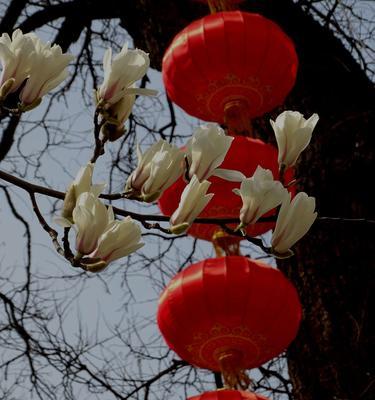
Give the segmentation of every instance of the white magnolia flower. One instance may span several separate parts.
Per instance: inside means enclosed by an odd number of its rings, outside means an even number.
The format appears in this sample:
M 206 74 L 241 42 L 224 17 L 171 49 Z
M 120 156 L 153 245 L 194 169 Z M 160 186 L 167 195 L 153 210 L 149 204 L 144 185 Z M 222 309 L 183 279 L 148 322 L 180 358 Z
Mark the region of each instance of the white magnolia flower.
M 66 227 L 71 226 L 72 222 L 72 212 L 76 205 L 76 201 L 81 194 L 85 192 L 90 192 L 97 196 L 101 193 L 105 186 L 103 183 L 99 184 L 92 184 L 92 177 L 93 173 L 94 165 L 93 163 L 89 163 L 85 166 L 80 168 L 74 180 L 69 187 L 65 195 L 63 207 L 61 217 L 57 217 L 54 219 L 56 223 L 60 224 L 61 226 Z
M 94 258 L 98 258 L 106 262 L 107 264 L 115 260 L 126 256 L 142 247 L 144 244 L 141 240 L 141 228 L 129 216 L 120 221 L 114 220 L 110 222 L 104 232 L 99 238 L 97 247 L 90 257 Z
M 237 171 L 233 171 L 217 168 L 222 164 L 234 138 L 226 135 L 223 129 L 218 124 L 208 124 L 200 126 L 196 129 L 191 140 L 187 143 L 187 156 L 189 164 L 189 177 L 196 175 L 199 181 L 203 181 L 214 175 L 219 176 L 227 180 L 240 181 L 244 178 L 244 175 Z
M 278 160 L 280 166 L 289 167 L 295 164 L 300 154 L 308 145 L 311 139 L 312 133 L 319 119 L 319 115 L 313 114 L 307 121 L 301 113 L 294 111 L 285 111 L 276 118 L 276 121 L 270 120 L 270 122 L 274 131 L 278 146 L 279 153 Z
M 91 272 L 99 272 L 105 269 L 110 262 L 130 254 L 144 245 L 141 241 L 141 229 L 130 217 L 126 217 L 123 221 L 115 221 L 112 207 L 107 208 L 99 199 L 96 194 L 89 192 L 84 192 L 79 197 L 73 212 L 73 222 L 64 224 L 67 226 L 74 226 L 76 233 L 76 246 L 77 254 L 76 259 L 80 261 L 84 269 Z
M 213 193 L 206 194 L 211 183 L 207 181 L 200 182 L 195 174 L 182 193 L 178 208 L 175 210 L 170 219 L 170 230 L 174 233 L 183 233 L 191 225 L 197 216 L 201 213 L 213 196 Z
M 277 254 L 281 255 L 286 254 L 293 254 L 290 249 L 292 246 L 306 234 L 317 217 L 317 212 L 315 212 L 315 197 L 309 197 L 305 192 L 300 192 L 291 200 L 291 193 L 286 194 L 282 203 L 277 220 L 275 229 L 273 233 L 271 242 L 273 251 Z
M 35 52 L 33 41 L 29 34 L 24 35 L 20 29 L 18 29 L 13 32 L 11 39 L 7 33 L 5 33 L 0 37 L 0 60 L 2 67 L 2 73 L 0 79 L 0 88 L 10 79 L 14 79 L 14 81 L 9 92 L 15 92 L 23 82 L 29 75 L 32 62 Z
M 241 196 L 243 204 L 240 213 L 240 217 L 241 223 L 239 228 L 241 228 L 254 223 L 263 215 L 274 208 L 282 202 L 286 190 L 280 182 L 273 179 L 273 176 L 271 171 L 258 166 L 253 176 L 242 181 L 240 189 L 233 189 L 233 192 Z
M 42 42 L 35 34 L 28 34 L 32 40 L 34 45 L 34 53 L 32 57 L 32 62 L 29 75 L 30 75 L 24 87 L 21 92 L 20 97 L 21 102 L 25 105 L 29 105 L 42 98 L 47 93 L 59 85 L 68 75 L 67 66 L 74 56 L 67 54 L 63 54 L 60 46 Z
M 73 211 L 73 219 L 76 231 L 76 250 L 83 255 L 87 255 L 93 252 L 97 247 L 99 238 L 103 234 L 109 223 L 113 222 L 113 212 L 110 208 L 108 211 L 106 207 L 94 193 L 86 192 L 80 195 L 77 200 L 76 206 Z
M 128 50 L 128 46 L 126 43 L 120 52 L 112 59 L 112 52 L 111 48 L 106 49 L 103 60 L 104 74 L 104 80 L 98 92 L 98 100 L 101 100 L 110 105 L 118 102 L 124 95 L 135 94 L 154 95 L 158 92 L 148 89 L 136 88 L 132 85 L 145 75 L 149 66 L 150 62 L 148 54 L 138 49 L 132 50 Z
M 170 144 L 163 140 L 153 144 L 143 155 L 137 145 L 138 166 L 129 177 L 124 191 L 132 191 L 139 196 L 145 201 L 151 202 L 157 200 L 165 189 L 172 185 L 183 173 L 183 161 L 184 155 L 177 147 Z

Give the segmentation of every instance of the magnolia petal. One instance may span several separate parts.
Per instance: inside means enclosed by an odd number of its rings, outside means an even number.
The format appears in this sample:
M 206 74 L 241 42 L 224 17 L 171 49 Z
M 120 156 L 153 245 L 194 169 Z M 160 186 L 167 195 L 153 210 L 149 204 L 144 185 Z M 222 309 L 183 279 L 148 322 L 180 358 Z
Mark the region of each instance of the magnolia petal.
M 187 186 L 186 186 L 181 195 L 180 201 L 178 207 L 171 216 L 170 221 L 171 225 L 177 225 L 185 222 L 190 224 L 200 213 L 211 199 L 214 194 L 206 194 L 207 191 L 211 183 L 207 181 L 199 182 L 199 181 L 196 175 L 194 175 Z
M 224 169 L 220 168 L 216 168 L 213 173 L 212 175 L 215 176 L 219 177 L 228 181 L 235 182 L 242 182 L 246 177 L 244 174 L 239 171 L 235 170 Z
M 314 129 L 316 125 L 319 120 L 319 115 L 316 113 L 315 113 L 307 120 L 305 125 L 310 127 L 311 131 L 312 130 Z
M 183 223 L 175 225 L 171 225 L 169 229 L 171 232 L 172 233 L 176 235 L 179 235 L 183 233 L 189 228 L 190 224 L 186 222 L 184 223 Z
M 112 206 L 109 206 L 107 210 L 108 223 L 110 223 L 114 221 L 115 219 L 114 215 L 113 208 Z
M 275 121 L 269 120 L 274 131 L 279 151 L 278 158 L 279 165 L 283 165 L 287 167 L 293 166 L 296 162 L 300 154 L 308 145 L 311 139 L 312 133 L 319 119 L 318 114 L 313 114 L 307 121 L 301 113 L 294 111 L 285 111 L 277 117 Z
M 141 150 L 140 145 L 138 142 L 136 145 L 136 151 L 137 157 L 139 164 L 142 160 L 142 157 L 143 155 Z
M 271 252 L 273 256 L 277 259 L 286 259 L 291 257 L 295 254 L 294 253 L 291 249 L 288 249 L 286 252 L 282 253 L 277 252 L 274 248 L 271 248 Z
M 290 192 L 286 192 L 283 199 L 278 215 L 275 228 L 273 232 L 272 239 L 272 243 L 273 247 L 275 245 L 273 244 L 278 242 L 280 237 L 284 230 L 284 228 L 287 224 L 288 220 L 288 210 L 290 202 L 291 196 Z
M 189 161 L 189 176 L 191 179 L 193 175 L 196 175 L 200 182 L 207 179 L 213 174 L 214 170 L 220 166 L 224 160 L 233 140 L 233 138 L 226 135 L 223 129 L 216 124 L 207 124 L 198 127 L 194 132 L 193 136 L 189 142 L 187 148 L 187 157 Z
M 69 76 L 69 74 L 67 70 L 63 70 L 60 74 L 44 84 L 40 90 L 38 94 L 39 97 L 42 97 L 50 91 L 57 87 L 61 83 Z
M 143 201 L 147 203 L 152 203 L 159 199 L 162 193 L 162 191 L 157 191 L 152 193 L 146 194 L 144 194 L 141 196 L 142 200 Z
M 108 49 L 103 60 L 104 72 L 104 79 L 99 91 L 99 95 L 100 99 L 105 101 L 106 105 L 112 106 L 121 100 L 126 95 L 133 95 L 137 94 L 148 95 L 156 95 L 155 91 L 131 88 L 135 83 L 145 75 L 149 66 L 150 62 L 148 54 L 139 49 L 129 50 L 127 44 L 125 44 L 119 53 L 114 56 L 112 61 L 112 51 Z
M 317 216 L 317 212 L 314 212 L 315 206 L 315 200 L 313 197 L 309 197 L 306 193 L 302 192 L 296 195 L 294 199 L 290 202 L 290 195 L 284 198 L 272 237 L 271 242 L 273 250 L 280 254 L 287 253 L 290 248 L 307 233 Z
M 137 88 L 133 87 L 135 88 L 129 88 L 124 91 L 125 94 L 128 95 L 138 95 L 151 96 L 155 96 L 159 93 L 157 90 L 145 88 Z
M 64 228 L 69 228 L 73 226 L 74 225 L 73 222 L 72 222 L 66 218 L 62 217 L 54 217 L 53 220 L 54 222 Z
M 108 226 L 99 238 L 97 247 L 90 257 L 102 259 L 108 263 L 131 253 L 143 246 L 143 242 L 140 242 L 141 236 L 141 227 L 133 221 L 131 217 L 128 216 L 121 221 L 113 220 L 113 213 L 110 208 L 108 211 Z
M 112 58 L 112 50 L 111 48 L 107 48 L 104 54 L 103 59 L 103 64 L 104 72 L 108 74 L 108 73 L 110 70 Z
M 253 175 L 253 178 L 256 180 L 268 181 L 272 181 L 274 180 L 273 175 L 271 170 L 262 168 L 260 165 L 258 165 Z
M 144 242 L 140 242 L 133 245 L 126 247 L 117 249 L 117 250 L 112 253 L 108 260 L 108 262 L 112 262 L 116 260 L 127 256 L 135 252 L 144 246 L 145 244 Z
M 207 194 L 199 201 L 190 218 L 190 222 L 193 222 L 198 216 L 205 208 L 214 196 L 214 193 L 211 193 Z
M 94 194 L 95 196 L 99 196 L 102 192 L 106 186 L 106 183 L 98 183 L 100 184 L 95 184 L 91 185 L 90 192 Z

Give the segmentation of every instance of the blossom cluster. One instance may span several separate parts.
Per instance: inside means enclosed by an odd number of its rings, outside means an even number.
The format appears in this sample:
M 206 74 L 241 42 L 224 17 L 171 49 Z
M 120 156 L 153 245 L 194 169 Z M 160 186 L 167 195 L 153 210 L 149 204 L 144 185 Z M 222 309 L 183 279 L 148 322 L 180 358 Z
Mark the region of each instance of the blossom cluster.
M 251 177 L 246 177 L 238 171 L 227 170 L 219 168 L 224 160 L 232 142 L 233 138 L 226 135 L 222 128 L 214 124 L 199 126 L 185 148 L 180 149 L 164 140 L 159 141 L 143 152 L 137 145 L 138 164 L 136 168 L 129 176 L 124 188 L 124 193 L 126 197 L 146 202 L 153 202 L 160 198 L 161 194 L 182 176 L 188 182 L 182 193 L 178 207 L 170 217 L 170 232 L 176 234 L 185 232 L 213 197 L 214 193 L 207 193 L 211 184 L 208 179 L 212 176 L 219 176 L 225 179 L 241 182 L 240 188 L 232 190 L 243 199 L 239 217 L 240 223 L 237 229 L 246 234 L 246 227 L 257 222 L 262 216 L 271 210 L 280 207 L 271 241 L 273 254 L 278 257 L 286 257 L 292 254 L 291 247 L 307 233 L 317 216 L 315 209 L 315 199 L 303 192 L 299 193 L 292 199 L 290 194 L 281 182 L 274 179 L 272 172 L 259 166 Z M 116 224 L 125 228 L 113 229 L 114 219 L 112 209 L 106 209 L 97 196 L 104 186 L 91 184 L 93 164 L 90 164 L 81 170 L 66 194 L 62 216 L 68 225 L 75 224 L 77 232 L 77 251 L 92 258 L 99 258 L 107 262 L 127 253 L 128 249 L 138 249 L 140 230 L 129 218 Z M 284 157 L 279 157 L 280 169 L 294 164 L 298 156 L 306 145 L 305 140 L 300 140 L 299 135 L 306 135 L 306 128 L 297 128 L 309 124 L 300 113 L 287 111 L 280 115 L 273 124 L 276 135 L 286 138 L 283 143 L 287 142 L 289 147 L 284 145 L 283 150 Z M 110 236 L 105 232 L 109 229 L 119 234 L 117 241 L 108 242 Z M 106 243 L 121 244 L 124 252 L 115 251 Z M 120 237 L 127 241 L 131 238 L 136 240 L 127 247 Z M 131 235 L 126 235 L 125 226 L 129 229 Z M 116 256 L 106 256 L 106 251 Z M 310 138 L 314 126 L 310 126 Z M 89 240 L 85 232 L 90 232 Z
M 240 211 L 240 224 L 237 228 L 245 233 L 246 226 L 254 223 L 263 215 L 276 207 L 280 206 L 275 228 L 273 232 L 271 242 L 273 254 L 279 258 L 288 257 L 293 254 L 290 248 L 307 233 L 317 216 L 315 209 L 315 199 L 302 192 L 298 193 L 292 200 L 289 191 L 278 181 L 274 181 L 271 170 L 266 170 L 258 166 L 253 176 L 242 181 L 240 189 L 234 189 L 235 193 L 241 196 L 243 205 Z M 277 117 L 276 121 L 269 121 L 274 131 L 278 147 L 278 159 L 280 171 L 290 167 L 294 166 L 299 156 L 309 143 L 315 126 L 319 119 L 317 114 L 313 114 L 307 121 L 301 113 L 293 111 L 285 111 Z
M 45 43 L 41 40 L 33 33 L 24 34 L 18 29 L 13 32 L 12 37 L 5 33 L 0 37 L 0 58 L 2 66 L 2 73 L 0 79 L 0 101 L 4 101 L 7 96 L 12 93 L 18 92 L 21 109 L 30 109 L 38 105 L 44 95 L 59 85 L 68 75 L 67 67 L 73 56 L 63 53 L 61 47 L 57 45 L 51 45 L 49 42 Z
M 84 263 L 87 271 L 94 272 L 98 272 L 107 267 L 110 262 L 126 256 L 142 247 L 144 244 L 141 240 L 141 229 L 129 216 L 120 221 L 115 219 L 112 207 L 106 207 L 103 202 L 98 197 L 105 185 L 101 184 L 92 185 L 92 178 L 94 165 L 90 163 L 86 166 L 81 168 L 74 181 L 67 191 L 62 212 L 62 216 L 55 219 L 55 221 L 64 227 L 74 227 L 76 231 L 76 241 L 77 259 Z
M 171 231 L 175 233 L 182 233 L 187 229 L 208 203 L 214 194 L 206 194 L 210 184 L 207 179 L 213 176 L 219 176 L 226 179 L 241 181 L 243 175 L 237 171 L 226 170 L 218 168 L 224 160 L 233 139 L 225 134 L 224 130 L 215 124 L 209 124 L 198 127 L 195 131 L 185 150 L 181 150 L 162 139 L 150 147 L 143 155 L 138 147 L 138 166 L 128 178 L 124 191 L 131 197 L 151 203 L 161 197 L 162 192 L 170 186 L 181 176 L 188 178 L 188 183 L 182 194 L 180 204 L 171 217 Z
M 269 211 L 278 208 L 278 215 L 271 241 L 273 255 L 286 258 L 292 254 L 291 247 L 307 233 L 317 216 L 315 209 L 315 199 L 302 191 L 293 198 L 281 181 L 275 180 L 272 172 L 259 166 L 252 176 L 246 177 L 240 171 L 220 169 L 233 140 L 218 124 L 206 124 L 197 128 L 183 150 L 161 139 L 143 152 L 137 145 L 138 165 L 128 178 L 124 186 L 123 197 L 151 203 L 159 199 L 163 192 L 182 177 L 186 182 L 179 204 L 170 217 L 169 233 L 179 234 L 186 231 L 211 200 L 215 193 L 209 193 L 210 177 L 215 176 L 231 181 L 240 182 L 240 188 L 232 190 L 243 199 L 239 217 L 240 223 L 236 229 L 246 235 L 247 226 L 254 224 Z M 79 171 L 75 179 L 67 190 L 61 215 L 55 220 L 64 227 L 74 227 L 76 234 L 76 258 L 88 270 L 94 272 L 103 270 L 110 262 L 125 256 L 142 247 L 140 226 L 129 217 L 117 221 L 111 207 L 104 204 L 100 197 L 105 185 L 92 183 L 94 164 L 90 162 Z M 6 107 L 8 99 L 18 98 L 18 111 L 22 112 L 37 107 L 44 95 L 59 85 L 68 75 L 67 67 L 73 56 L 63 53 L 59 45 L 45 43 L 32 33 L 23 34 L 18 28 L 11 36 L 5 33 L 0 38 L 0 59 L 2 66 L 0 81 L 0 107 Z M 114 141 L 124 133 L 124 124 L 131 114 L 137 95 L 156 95 L 156 90 L 136 87 L 136 82 L 143 78 L 149 68 L 150 60 L 148 54 L 138 49 L 131 50 L 126 44 L 113 58 L 111 49 L 106 50 L 103 60 L 104 80 L 96 92 L 96 115 L 100 117 L 100 131 L 104 140 Z M 315 113 L 307 120 L 297 111 L 284 111 L 271 123 L 278 147 L 278 159 L 281 176 L 286 169 L 295 165 L 302 151 L 308 146 L 319 117 Z
M 253 176 L 246 177 L 238 171 L 227 170 L 219 168 L 228 152 L 233 138 L 228 136 L 218 125 L 208 124 L 197 128 L 187 145 L 184 156 L 187 162 L 183 163 L 182 151 L 162 140 L 151 146 L 143 155 L 138 149 L 138 166 L 130 176 L 125 187 L 125 192 L 135 194 L 140 201 L 156 201 L 162 193 L 182 175 L 190 179 L 182 194 L 179 205 L 170 218 L 171 232 L 180 233 L 186 231 L 214 195 L 207 192 L 211 183 L 207 179 L 215 175 L 228 180 L 241 182 L 240 188 L 233 191 L 242 198 L 243 205 L 240 212 L 240 224 L 237 228 L 245 234 L 247 226 L 255 223 L 265 214 L 276 207 L 281 206 L 280 212 L 272 240 L 272 247 L 275 254 L 279 256 L 289 254 L 291 246 L 303 236 L 304 236 L 316 218 L 315 207 L 315 200 L 304 193 L 299 193 L 292 201 L 289 193 L 282 183 L 274 179 L 271 171 L 258 166 Z M 299 112 L 285 111 L 275 121 L 271 121 L 279 146 L 279 161 L 280 169 L 293 166 L 300 154 L 309 142 L 318 117 L 314 114 L 307 122 Z M 186 164 L 188 165 L 187 170 L 183 171 Z
M 4 104 L 8 98 L 15 97 L 18 101 L 17 107 L 20 112 L 31 110 L 40 104 L 42 97 L 62 83 L 68 76 L 68 64 L 74 59 L 72 55 L 64 53 L 59 45 L 44 42 L 33 33 L 24 34 L 18 29 L 13 32 L 11 37 L 5 32 L 0 38 L 0 60 L 2 67 L 2 72 L 0 78 L 0 104 Z M 137 95 L 156 95 L 157 91 L 145 88 L 137 88 L 136 84 L 146 73 L 150 63 L 148 54 L 138 49 L 130 50 L 126 44 L 118 54 L 112 59 L 112 49 L 106 49 L 103 60 L 104 79 L 96 94 L 97 107 L 104 119 L 102 129 L 103 136 L 112 141 L 118 139 L 124 132 L 124 124 L 131 114 Z M 14 98 L 9 104 L 14 105 Z

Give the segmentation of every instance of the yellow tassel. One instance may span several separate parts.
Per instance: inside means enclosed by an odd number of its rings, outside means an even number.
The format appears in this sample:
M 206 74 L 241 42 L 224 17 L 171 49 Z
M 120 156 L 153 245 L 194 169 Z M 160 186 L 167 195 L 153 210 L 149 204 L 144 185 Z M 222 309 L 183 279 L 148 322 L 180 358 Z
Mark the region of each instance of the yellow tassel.
M 218 358 L 220 366 L 224 381 L 225 387 L 232 389 L 246 390 L 251 383 L 250 379 L 242 367 L 242 354 L 235 350 L 228 350 L 223 353 Z

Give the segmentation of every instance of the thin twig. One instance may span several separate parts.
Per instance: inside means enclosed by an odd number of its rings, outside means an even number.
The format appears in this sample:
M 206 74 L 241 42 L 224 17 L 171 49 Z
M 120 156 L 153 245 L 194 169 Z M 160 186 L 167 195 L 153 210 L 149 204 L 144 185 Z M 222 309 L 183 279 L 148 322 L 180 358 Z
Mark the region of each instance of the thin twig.
M 49 235 L 55 248 L 58 253 L 59 254 L 65 258 L 65 253 L 58 240 L 58 235 L 57 231 L 50 227 L 42 215 L 38 206 L 35 195 L 34 193 L 30 191 L 29 194 L 34 212 L 37 217 L 39 222 L 42 227 Z
M 106 138 L 100 139 L 100 132 L 106 120 L 102 119 L 99 123 L 99 119 L 100 113 L 98 109 L 98 107 L 95 111 L 94 118 L 94 132 L 95 146 L 93 155 L 90 161 L 91 163 L 95 163 L 100 156 L 104 154 L 104 147 L 105 143 L 107 140 Z

